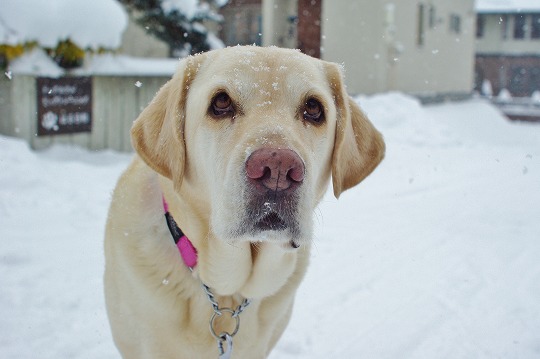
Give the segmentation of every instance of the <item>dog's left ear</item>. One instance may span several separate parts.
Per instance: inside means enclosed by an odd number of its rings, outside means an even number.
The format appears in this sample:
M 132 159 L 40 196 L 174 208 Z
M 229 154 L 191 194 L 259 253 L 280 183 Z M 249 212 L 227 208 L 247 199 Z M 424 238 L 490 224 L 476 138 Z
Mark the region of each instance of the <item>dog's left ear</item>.
M 342 72 L 337 64 L 324 62 L 329 82 L 332 89 L 337 109 L 337 122 L 332 161 L 332 178 L 334 194 L 336 198 L 344 191 L 358 184 L 372 172 L 383 159 L 385 152 L 385 144 L 382 137 L 356 103 L 346 92 Z
M 199 64 L 203 55 L 197 55 L 182 60 L 176 73 L 158 92 L 152 101 L 142 112 L 133 124 L 131 131 L 132 144 L 137 153 L 145 162 L 149 166 L 160 174 L 173 180 L 174 185 L 178 187 L 182 184 L 186 154 L 184 137 L 185 109 L 189 87 L 195 76 L 198 68 L 195 64 Z

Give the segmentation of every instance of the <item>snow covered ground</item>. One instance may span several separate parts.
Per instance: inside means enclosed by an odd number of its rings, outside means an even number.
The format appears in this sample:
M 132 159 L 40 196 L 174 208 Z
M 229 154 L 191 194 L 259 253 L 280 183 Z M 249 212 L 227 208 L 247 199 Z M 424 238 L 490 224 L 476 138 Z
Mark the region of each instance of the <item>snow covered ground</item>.
M 491 105 L 479 100 L 423 107 L 411 98 L 400 94 L 386 94 L 358 99 L 372 120 L 384 133 L 387 143 L 387 158 L 374 174 L 358 187 L 343 194 L 339 202 L 328 193 L 316 214 L 317 229 L 311 267 L 298 293 L 295 310 L 290 324 L 270 359 L 309 358 L 540 358 L 540 125 L 509 123 Z M 130 156 L 111 152 L 93 153 L 76 148 L 56 147 L 36 154 L 18 140 L 0 136 L 0 348 L 1 358 L 119 358 L 109 334 L 102 292 L 103 253 L 102 236 L 110 192 Z

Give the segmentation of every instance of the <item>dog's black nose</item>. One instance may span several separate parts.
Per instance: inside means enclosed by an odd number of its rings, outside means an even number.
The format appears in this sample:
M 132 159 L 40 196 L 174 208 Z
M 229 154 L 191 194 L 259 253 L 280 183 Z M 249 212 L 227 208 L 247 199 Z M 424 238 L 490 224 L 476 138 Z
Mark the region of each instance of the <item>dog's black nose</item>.
M 272 190 L 276 192 L 294 188 L 304 180 L 305 168 L 304 164 L 300 157 L 295 151 L 288 149 L 262 148 L 253 152 L 246 161 L 246 176 L 257 184 L 256 188 L 261 191 Z

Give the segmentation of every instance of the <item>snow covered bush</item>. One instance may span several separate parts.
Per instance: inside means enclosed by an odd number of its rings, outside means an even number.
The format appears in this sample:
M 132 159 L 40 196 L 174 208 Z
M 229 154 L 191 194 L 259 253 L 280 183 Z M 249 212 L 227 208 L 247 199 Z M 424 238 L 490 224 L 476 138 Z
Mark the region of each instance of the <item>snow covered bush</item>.
M 138 24 L 145 28 L 148 33 L 163 41 L 169 45 L 170 55 L 174 57 L 182 57 L 216 48 L 216 37 L 206 28 L 205 23 L 212 22 L 222 22 L 222 17 L 214 11 L 224 5 L 227 1 L 219 0 L 208 0 L 204 1 L 194 0 L 158 0 L 154 1 L 140 0 L 118 0 L 134 18 Z
M 0 44 L 0 69 L 6 69 L 10 61 L 16 57 L 21 56 L 24 50 L 24 49 L 22 45 L 21 44 L 13 45 L 4 44 Z
M 59 42 L 52 55 L 55 61 L 62 67 L 68 69 L 79 67 L 81 66 L 84 60 L 85 52 L 72 41 L 68 38 L 64 40 Z

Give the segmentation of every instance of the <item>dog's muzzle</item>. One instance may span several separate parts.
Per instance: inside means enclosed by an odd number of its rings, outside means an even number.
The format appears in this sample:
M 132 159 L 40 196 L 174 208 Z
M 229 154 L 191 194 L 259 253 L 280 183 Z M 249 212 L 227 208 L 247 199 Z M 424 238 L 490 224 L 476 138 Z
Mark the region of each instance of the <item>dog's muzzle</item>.
M 250 223 L 251 223 L 249 233 L 254 234 L 266 231 L 289 231 L 293 239 L 299 234 L 299 227 L 297 219 L 298 201 L 298 191 L 304 180 L 305 172 L 304 162 L 296 152 L 290 149 L 268 148 L 262 148 L 253 152 L 246 161 L 245 170 L 249 191 L 249 198 L 247 212 Z

